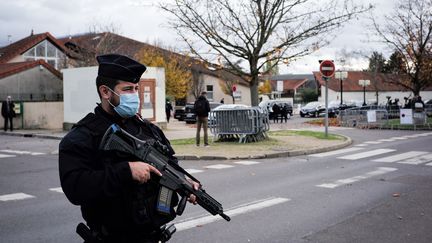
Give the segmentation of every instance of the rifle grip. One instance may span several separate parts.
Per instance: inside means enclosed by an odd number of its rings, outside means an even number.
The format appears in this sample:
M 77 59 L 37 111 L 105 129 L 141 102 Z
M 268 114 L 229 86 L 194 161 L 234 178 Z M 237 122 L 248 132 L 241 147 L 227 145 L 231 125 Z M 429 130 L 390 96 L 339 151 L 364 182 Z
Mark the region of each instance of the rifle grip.
M 186 206 L 187 198 L 186 196 L 183 196 L 180 201 L 177 207 L 176 214 L 178 215 L 182 215 L 184 210 Z

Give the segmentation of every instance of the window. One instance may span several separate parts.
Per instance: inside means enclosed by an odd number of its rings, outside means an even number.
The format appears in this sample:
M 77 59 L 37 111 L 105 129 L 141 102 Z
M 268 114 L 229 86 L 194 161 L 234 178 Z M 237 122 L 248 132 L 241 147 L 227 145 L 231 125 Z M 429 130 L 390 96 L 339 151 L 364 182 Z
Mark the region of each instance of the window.
M 54 45 L 53 45 L 49 42 L 47 42 L 47 57 L 56 57 L 56 49 Z
M 44 40 L 23 54 L 24 57 L 26 61 L 34 60 L 38 60 L 40 59 L 44 60 L 55 68 L 57 69 L 64 68 L 65 66 L 65 58 L 67 57 L 50 42 L 46 40 Z
M 213 99 L 213 85 L 206 85 L 207 99 L 210 101 L 214 100 Z
M 36 46 L 36 56 L 39 57 L 45 57 L 46 55 L 45 51 L 46 49 L 46 45 L 45 41 L 43 42 L 42 42 Z

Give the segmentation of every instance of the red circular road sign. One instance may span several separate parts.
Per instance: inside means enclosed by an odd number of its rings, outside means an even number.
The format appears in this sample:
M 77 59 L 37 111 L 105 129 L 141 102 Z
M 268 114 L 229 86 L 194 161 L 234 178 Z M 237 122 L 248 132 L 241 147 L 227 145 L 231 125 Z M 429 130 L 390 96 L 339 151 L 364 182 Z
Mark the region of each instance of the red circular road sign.
M 322 76 L 328 78 L 334 75 L 335 71 L 335 66 L 333 62 L 329 60 L 325 60 L 321 62 L 320 67 L 320 72 Z
M 234 84 L 232 87 L 232 91 L 235 92 L 236 92 L 236 86 Z

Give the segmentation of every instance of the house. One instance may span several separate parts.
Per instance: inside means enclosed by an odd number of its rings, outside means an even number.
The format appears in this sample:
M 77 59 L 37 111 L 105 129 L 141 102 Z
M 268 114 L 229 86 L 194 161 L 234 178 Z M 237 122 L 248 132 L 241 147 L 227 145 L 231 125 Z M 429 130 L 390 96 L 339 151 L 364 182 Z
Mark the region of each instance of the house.
M 360 105 L 364 103 L 371 104 L 385 105 L 389 99 L 393 100 L 398 99 L 402 106 L 404 103 L 404 98 L 413 97 L 412 91 L 390 81 L 398 77 L 393 74 L 388 74 L 358 71 L 348 71 L 348 77 L 344 80 L 338 80 L 333 77 L 328 80 L 328 101 L 340 101 L 342 95 L 342 100 L 345 102 L 353 101 Z M 325 102 L 325 89 L 326 83 L 319 72 L 313 72 L 318 88 L 319 101 Z M 420 93 L 424 100 L 432 98 L 432 87 L 428 87 Z M 364 87 L 359 84 L 363 81 L 359 80 L 368 80 L 369 85 Z
M 141 49 L 148 49 L 155 50 L 166 58 L 176 58 L 180 64 L 186 69 L 191 71 L 193 80 L 189 93 L 183 102 L 193 102 L 203 90 L 207 92 L 208 100 L 217 102 L 224 98 L 226 103 L 232 103 L 232 97 L 226 92 L 227 86 L 231 88 L 232 84 L 236 86 L 235 99 L 236 103 L 250 104 L 251 100 L 250 95 L 249 83 L 240 78 L 213 64 L 203 62 L 186 55 L 184 55 L 168 50 L 141 42 L 114 33 L 106 32 L 101 33 L 90 33 L 63 38 L 59 39 L 70 52 L 72 65 L 76 67 L 91 66 L 96 65 L 95 56 L 99 54 L 114 53 L 125 55 L 137 60 L 137 55 Z
M 272 86 L 272 90 L 280 92 L 280 97 L 285 97 L 294 98 L 301 90 L 306 89 L 316 89 L 316 82 L 314 76 L 311 74 L 285 74 L 283 75 L 274 75 L 269 78 Z
M 15 102 L 18 115 L 15 119 L 14 126 L 21 128 L 53 128 L 57 127 L 62 123 L 63 117 L 62 112 L 55 112 L 62 110 L 63 90 L 62 75 L 60 69 L 66 67 L 68 58 L 67 49 L 56 39 L 50 33 L 32 34 L 9 45 L 0 48 L 0 100 L 5 100 L 9 94 Z M 1 120 L 0 124 L 4 124 Z

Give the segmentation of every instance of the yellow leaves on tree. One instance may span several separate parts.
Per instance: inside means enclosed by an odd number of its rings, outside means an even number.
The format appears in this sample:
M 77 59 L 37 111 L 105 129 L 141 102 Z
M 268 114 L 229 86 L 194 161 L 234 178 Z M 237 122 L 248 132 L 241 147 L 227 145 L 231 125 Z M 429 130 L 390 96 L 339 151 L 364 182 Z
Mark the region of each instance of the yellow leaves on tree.
M 176 99 L 183 99 L 187 96 L 192 78 L 191 72 L 183 68 L 179 62 L 180 55 L 171 52 L 166 50 L 155 47 L 150 47 L 146 48 L 142 48 L 136 56 L 139 61 L 145 65 L 151 67 L 162 67 L 165 69 L 166 89 L 166 95 L 172 97 Z
M 270 81 L 271 80 L 266 80 L 263 85 L 259 86 L 258 90 L 259 94 L 268 94 L 272 92 L 272 87 Z

